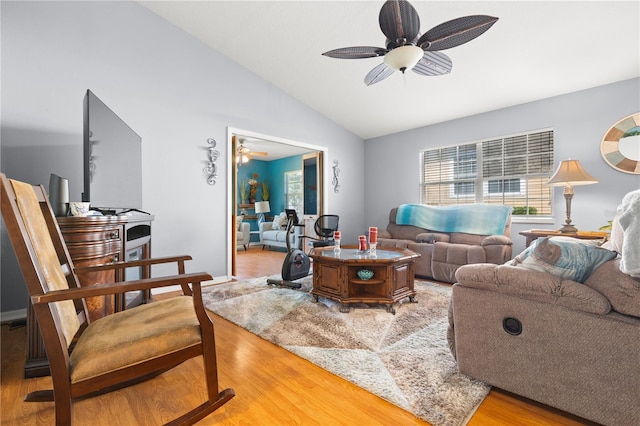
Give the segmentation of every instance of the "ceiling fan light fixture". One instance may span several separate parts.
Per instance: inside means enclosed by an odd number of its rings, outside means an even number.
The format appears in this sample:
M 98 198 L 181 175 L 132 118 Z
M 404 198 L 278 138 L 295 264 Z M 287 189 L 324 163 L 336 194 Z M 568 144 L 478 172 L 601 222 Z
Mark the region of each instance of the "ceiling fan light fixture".
M 424 51 L 419 47 L 412 45 L 404 45 L 396 48 L 387 53 L 384 57 L 384 63 L 395 71 L 400 71 L 404 72 L 413 68 L 420 60 L 424 56 Z
M 250 159 L 249 158 L 246 154 L 238 153 L 236 157 L 236 164 L 240 164 L 239 165 L 248 163 Z

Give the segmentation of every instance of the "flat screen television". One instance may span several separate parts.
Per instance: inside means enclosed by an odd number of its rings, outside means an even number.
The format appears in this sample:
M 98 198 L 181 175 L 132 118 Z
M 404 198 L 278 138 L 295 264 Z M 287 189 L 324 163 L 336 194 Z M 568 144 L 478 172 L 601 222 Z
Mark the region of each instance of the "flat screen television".
M 84 98 L 83 146 L 84 166 L 84 191 L 81 200 L 91 203 L 91 208 L 101 211 L 114 211 L 138 210 L 142 208 L 142 138 L 134 131 L 93 93 L 88 89 Z

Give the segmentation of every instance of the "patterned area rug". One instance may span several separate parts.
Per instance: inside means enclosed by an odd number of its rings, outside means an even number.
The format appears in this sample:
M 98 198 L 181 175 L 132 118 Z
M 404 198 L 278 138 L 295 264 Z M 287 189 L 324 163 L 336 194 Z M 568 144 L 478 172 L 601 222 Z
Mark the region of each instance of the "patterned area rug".
M 424 281 L 416 281 L 417 303 L 401 302 L 396 305 L 397 315 L 389 314 L 383 306 L 356 305 L 347 313 L 341 313 L 339 304 L 321 297 L 317 304 L 312 301 L 310 276 L 298 281 L 303 285 L 299 291 L 266 285 L 267 276 L 244 282 L 236 282 L 210 286 L 203 289 L 203 298 L 208 309 L 255 334 L 278 345 L 414 414 L 418 417 L 434 425 L 463 425 L 490 390 L 489 386 L 459 373 L 448 346 L 446 335 L 448 322 L 447 317 L 451 288 Z

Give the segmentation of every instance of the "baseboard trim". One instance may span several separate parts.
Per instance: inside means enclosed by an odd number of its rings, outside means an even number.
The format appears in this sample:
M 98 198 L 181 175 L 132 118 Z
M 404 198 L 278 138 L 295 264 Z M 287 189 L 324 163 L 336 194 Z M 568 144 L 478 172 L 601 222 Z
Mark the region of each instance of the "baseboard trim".
M 210 285 L 224 283 L 222 282 L 227 282 L 231 280 L 227 275 L 224 276 L 216 277 L 212 280 L 204 281 L 201 284 L 202 288 Z M 161 287 L 163 288 L 152 289 L 152 294 L 160 294 L 177 291 L 181 290 L 180 286 L 176 285 L 177 286 Z
M 27 311 L 25 307 L 24 309 L 21 309 L 12 311 L 4 312 L 0 312 L 0 323 L 3 323 L 2 324 L 17 320 L 26 319 L 27 315 Z

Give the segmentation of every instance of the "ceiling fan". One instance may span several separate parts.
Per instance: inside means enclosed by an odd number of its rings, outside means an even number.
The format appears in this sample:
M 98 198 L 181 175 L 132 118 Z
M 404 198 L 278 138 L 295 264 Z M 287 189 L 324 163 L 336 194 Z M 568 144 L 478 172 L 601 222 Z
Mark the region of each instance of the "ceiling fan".
M 484 33 L 496 22 L 499 18 L 483 15 L 473 15 L 457 18 L 443 23 L 434 27 L 422 35 L 419 34 L 420 22 L 417 12 L 409 2 L 404 0 L 389 0 L 384 3 L 379 14 L 379 25 L 386 38 L 386 48 L 367 46 L 358 46 L 335 49 L 322 54 L 326 56 L 343 59 L 357 59 L 384 56 L 384 62 L 371 70 L 365 77 L 364 81 L 367 86 L 377 83 L 388 77 L 396 71 L 404 72 L 410 69 L 418 74 L 428 76 L 436 76 L 450 73 L 452 66 L 452 61 L 448 56 L 438 51 L 455 47 L 470 41 Z
M 253 151 L 244 145 L 245 140 L 241 140 L 236 150 L 236 163 L 240 165 L 249 162 L 253 157 L 258 156 L 267 156 L 268 154 L 267 152 L 263 152 Z

